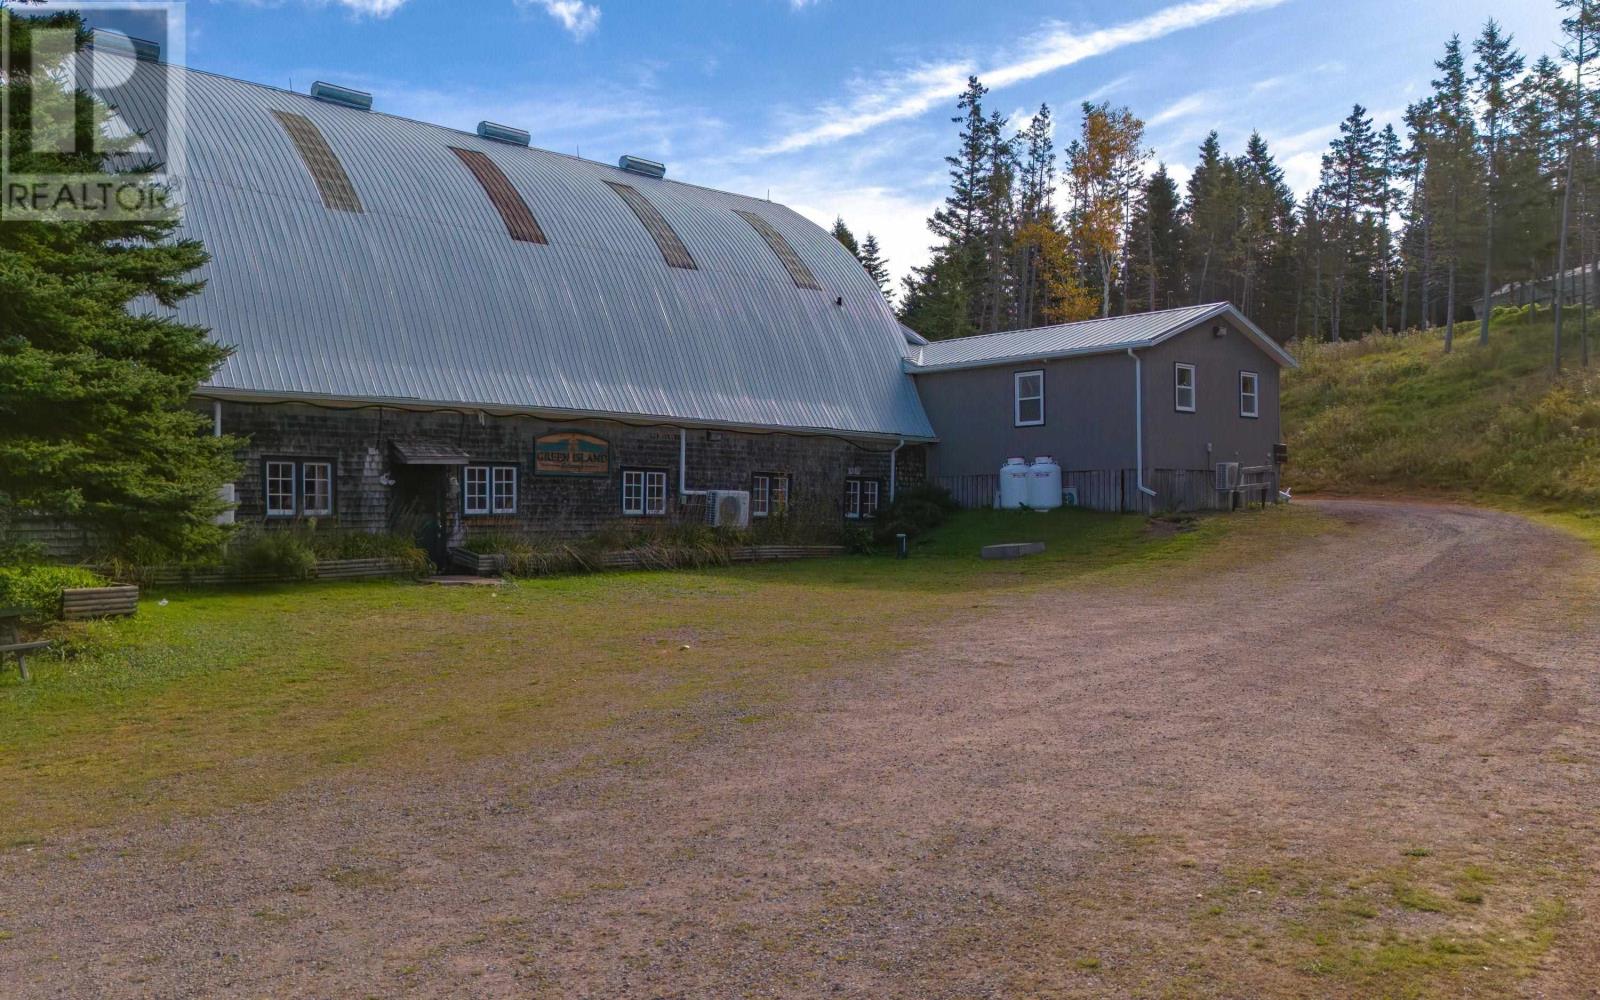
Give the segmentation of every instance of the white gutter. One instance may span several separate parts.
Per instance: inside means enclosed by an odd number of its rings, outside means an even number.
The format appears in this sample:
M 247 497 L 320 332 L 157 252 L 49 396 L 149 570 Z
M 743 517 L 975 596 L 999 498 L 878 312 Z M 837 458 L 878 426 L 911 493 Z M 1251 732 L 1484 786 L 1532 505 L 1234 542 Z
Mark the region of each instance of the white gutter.
M 1142 391 L 1142 361 L 1132 348 L 1128 348 L 1126 352 L 1135 362 L 1135 405 L 1136 479 L 1138 491 L 1152 498 L 1159 496 L 1156 492 L 1145 485 L 1143 478 L 1142 426 L 1143 422 Z
M 687 489 L 686 466 L 686 429 L 680 427 L 680 454 L 679 458 L 680 486 L 680 498 L 692 496 L 707 496 L 707 490 L 691 490 Z
M 906 442 L 903 436 L 889 454 L 889 501 L 893 504 L 896 494 L 896 461 L 898 451 L 905 446 Z

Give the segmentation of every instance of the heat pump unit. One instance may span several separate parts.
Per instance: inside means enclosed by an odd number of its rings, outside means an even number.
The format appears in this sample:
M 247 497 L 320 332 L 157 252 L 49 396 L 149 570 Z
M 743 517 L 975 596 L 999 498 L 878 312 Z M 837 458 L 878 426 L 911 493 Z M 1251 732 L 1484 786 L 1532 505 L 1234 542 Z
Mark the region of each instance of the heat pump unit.
M 714 527 L 723 528 L 744 528 L 749 527 L 751 504 L 749 491 L 712 490 L 706 493 L 706 523 Z
M 1080 501 L 1077 487 L 1064 487 L 1062 491 L 1063 506 L 1072 507 L 1079 506 Z
M 1238 489 L 1240 478 L 1239 472 L 1241 466 L 1236 462 L 1220 462 L 1215 465 L 1215 475 L 1216 489 L 1224 491 Z

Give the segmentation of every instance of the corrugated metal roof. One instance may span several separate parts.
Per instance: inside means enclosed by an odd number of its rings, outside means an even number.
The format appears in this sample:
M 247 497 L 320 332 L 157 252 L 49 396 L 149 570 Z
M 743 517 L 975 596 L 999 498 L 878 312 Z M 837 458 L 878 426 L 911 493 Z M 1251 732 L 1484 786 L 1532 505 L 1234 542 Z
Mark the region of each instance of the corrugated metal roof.
M 1106 353 L 1148 347 L 1209 320 L 1225 315 L 1242 328 L 1282 365 L 1295 366 L 1293 357 L 1229 303 L 1223 302 L 1124 316 L 1103 318 L 1045 327 L 931 342 L 911 349 L 907 368 L 914 372 L 962 369 L 1084 354 Z
M 928 439 L 933 434 L 902 361 L 902 332 L 879 291 L 852 255 L 823 230 L 785 207 L 737 195 L 623 172 L 614 167 L 391 116 L 347 108 L 271 88 L 181 68 L 144 65 L 119 95 L 119 115 L 166 158 L 157 110 L 168 72 L 183 74 L 187 100 L 183 235 L 201 239 L 214 259 L 199 274 L 207 286 L 176 310 L 183 320 L 205 325 L 235 352 L 208 384 L 218 395 L 368 400 Z M 347 172 L 365 213 L 330 212 L 273 111 L 300 115 L 313 122 Z M 464 174 L 451 146 L 478 151 L 499 167 L 537 219 L 549 245 L 514 241 L 484 190 Z M 635 185 L 681 238 L 699 269 L 668 268 L 655 241 L 607 181 Z M 759 211 L 804 261 L 823 290 L 802 289 L 738 210 Z

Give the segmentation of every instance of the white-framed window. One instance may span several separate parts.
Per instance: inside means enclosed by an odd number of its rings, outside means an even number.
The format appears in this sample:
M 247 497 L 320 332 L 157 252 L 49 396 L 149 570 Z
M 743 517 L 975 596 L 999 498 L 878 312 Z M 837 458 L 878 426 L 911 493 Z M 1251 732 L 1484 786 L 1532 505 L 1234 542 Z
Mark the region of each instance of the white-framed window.
M 624 468 L 622 472 L 622 513 L 627 516 L 664 516 L 667 511 L 667 472 Z
M 491 492 L 490 487 L 491 467 L 485 465 L 465 467 L 463 479 L 463 508 L 465 513 L 471 515 L 485 515 L 491 513 Z
M 495 466 L 492 470 L 492 506 L 494 514 L 515 514 L 517 509 L 517 468 L 513 466 Z
M 1039 426 L 1045 424 L 1044 381 L 1044 372 L 1039 370 L 1014 373 L 1014 426 Z
M 751 492 L 753 517 L 765 517 L 771 514 L 780 514 L 787 508 L 790 489 L 790 477 L 786 474 L 763 473 L 752 476 Z
M 879 507 L 880 485 L 877 480 L 856 478 L 846 478 L 845 516 L 849 520 L 869 520 L 875 517 Z
M 1241 371 L 1239 377 L 1240 407 L 1240 417 L 1257 418 L 1259 414 L 1259 374 L 1251 371 Z
M 1196 412 L 1196 365 L 1177 362 L 1175 366 L 1175 407 L 1178 412 Z
M 331 515 L 333 511 L 333 490 L 332 463 L 325 461 L 309 461 L 301 464 L 300 470 L 301 490 L 301 513 L 308 516 L 324 516 Z
M 264 475 L 266 514 L 270 517 L 292 517 L 297 513 L 296 494 L 296 462 L 281 460 L 270 460 L 265 462 Z

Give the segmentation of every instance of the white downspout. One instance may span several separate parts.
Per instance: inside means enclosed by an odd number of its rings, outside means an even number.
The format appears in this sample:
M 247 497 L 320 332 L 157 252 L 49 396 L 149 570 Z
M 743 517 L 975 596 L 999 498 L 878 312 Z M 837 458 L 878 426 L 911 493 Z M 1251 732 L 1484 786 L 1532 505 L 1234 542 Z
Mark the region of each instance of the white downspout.
M 891 450 L 889 462 L 889 501 L 893 504 L 896 494 L 897 472 L 897 453 L 906 443 L 905 439 L 901 437 L 895 448 Z
M 1139 492 L 1152 498 L 1157 497 L 1157 493 L 1145 485 L 1143 478 L 1143 462 L 1142 435 L 1143 417 L 1142 394 L 1142 361 L 1132 348 L 1128 348 L 1126 354 L 1135 361 L 1135 412 L 1136 470 L 1136 483 Z
M 680 498 L 685 498 L 691 496 L 707 496 L 707 490 L 691 490 L 687 489 L 686 465 L 686 432 L 685 428 L 680 428 L 680 454 L 679 458 L 680 484 Z
M 213 399 L 213 433 L 214 437 L 221 437 L 223 433 L 222 424 L 222 408 L 220 399 Z

